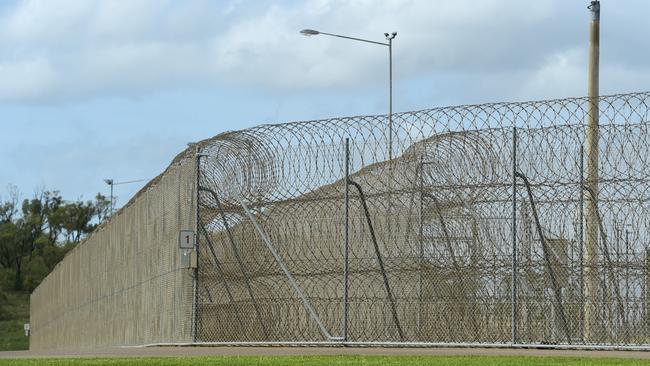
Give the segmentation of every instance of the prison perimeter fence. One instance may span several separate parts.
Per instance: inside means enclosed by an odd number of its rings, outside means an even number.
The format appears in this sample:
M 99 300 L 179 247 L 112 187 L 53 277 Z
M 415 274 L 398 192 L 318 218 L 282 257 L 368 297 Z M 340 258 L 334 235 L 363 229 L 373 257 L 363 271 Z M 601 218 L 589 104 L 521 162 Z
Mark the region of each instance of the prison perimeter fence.
M 368 116 L 261 126 L 245 130 L 225 133 L 191 146 L 163 173 L 59 265 L 32 296 L 32 347 L 85 344 L 104 345 L 163 343 L 370 343 L 392 345 L 427 344 L 507 344 L 617 346 L 650 347 L 650 186 L 650 92 L 600 97 L 448 107 L 382 116 Z M 178 246 L 178 230 L 195 230 L 197 265 L 183 269 Z M 64 330 L 75 336 L 52 342 L 50 329 Z
M 191 339 L 192 290 L 192 273 L 181 266 L 177 241 L 179 230 L 194 226 L 196 219 L 196 166 L 185 152 L 165 172 L 151 182 L 125 207 L 94 231 L 92 235 L 69 253 L 32 293 L 30 301 L 30 349 L 89 349 L 109 346 L 136 345 L 154 342 L 176 342 Z

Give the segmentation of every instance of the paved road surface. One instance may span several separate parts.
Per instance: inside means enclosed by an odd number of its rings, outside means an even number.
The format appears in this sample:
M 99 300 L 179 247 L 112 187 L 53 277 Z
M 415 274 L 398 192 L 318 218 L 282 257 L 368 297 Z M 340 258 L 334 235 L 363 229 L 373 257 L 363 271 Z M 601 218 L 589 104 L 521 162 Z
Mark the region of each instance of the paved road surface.
M 79 357 L 171 357 L 204 356 L 260 355 L 267 356 L 290 355 L 388 355 L 395 356 L 400 355 L 423 356 L 474 355 L 501 356 L 545 356 L 580 357 L 635 358 L 650 359 L 650 351 L 607 351 L 573 350 L 523 349 L 491 348 L 388 348 L 366 347 L 293 347 L 268 346 L 264 347 L 223 346 L 219 347 L 159 347 L 137 348 L 115 348 L 98 350 L 78 351 L 22 351 L 0 352 L 0 358 L 40 358 Z

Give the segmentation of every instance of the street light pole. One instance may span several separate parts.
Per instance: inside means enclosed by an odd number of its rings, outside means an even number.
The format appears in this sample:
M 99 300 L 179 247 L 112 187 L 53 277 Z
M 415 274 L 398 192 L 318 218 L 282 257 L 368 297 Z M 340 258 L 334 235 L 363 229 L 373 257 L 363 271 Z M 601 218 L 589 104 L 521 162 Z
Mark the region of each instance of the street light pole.
M 306 36 L 323 35 L 374 44 L 388 47 L 389 55 L 389 97 L 388 120 L 388 161 L 389 161 L 391 193 L 392 191 L 393 171 L 391 162 L 393 155 L 393 148 L 392 103 L 392 42 L 398 32 L 384 33 L 387 43 L 323 32 L 311 29 L 303 29 L 300 33 Z M 346 215 L 345 226 L 344 261 L 344 271 L 343 318 L 342 330 L 343 334 L 343 339 L 347 341 L 348 337 L 348 311 L 349 307 L 348 296 L 348 247 L 347 226 L 348 192 L 349 146 L 349 139 L 345 138 L 345 145 L 346 162 L 345 169 L 346 178 L 345 211 Z M 389 217 L 392 210 L 392 196 L 389 197 Z M 390 223 L 389 221 L 388 231 L 390 234 Z
M 104 182 L 110 186 L 110 212 L 112 215 L 113 209 L 113 192 L 114 180 L 112 179 L 104 179 Z
M 392 145 L 393 141 L 392 140 L 393 133 L 392 114 L 393 95 L 392 88 L 393 90 L 392 81 L 393 78 L 392 73 L 392 41 L 398 33 L 394 32 L 391 34 L 385 32 L 385 36 L 388 41 L 389 57 L 389 112 L 388 116 L 389 132 L 389 161 L 393 160 L 392 159 L 392 155 L 393 151 Z
M 388 161 L 392 160 L 393 154 L 393 139 L 392 110 L 392 102 L 393 98 L 392 87 L 392 42 L 398 32 L 384 33 L 387 43 L 374 41 L 365 39 L 318 31 L 311 29 L 304 29 L 299 32 L 306 36 L 323 35 L 357 41 L 379 45 L 388 47 L 389 53 L 389 99 L 388 122 Z
M 120 182 L 116 182 L 112 179 L 104 179 L 104 182 L 110 186 L 110 212 L 112 216 L 112 214 L 114 210 L 114 197 L 113 195 L 114 185 L 121 185 L 134 183 L 146 181 L 148 179 L 141 179 L 128 181 Z

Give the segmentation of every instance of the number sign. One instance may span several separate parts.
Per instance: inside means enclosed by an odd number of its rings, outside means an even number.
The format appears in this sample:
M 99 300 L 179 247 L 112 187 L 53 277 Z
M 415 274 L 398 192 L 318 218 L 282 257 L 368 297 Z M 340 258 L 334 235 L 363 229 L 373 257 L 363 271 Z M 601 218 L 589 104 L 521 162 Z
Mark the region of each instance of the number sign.
M 180 231 L 179 240 L 179 248 L 184 249 L 194 249 L 195 239 L 195 235 L 194 231 L 188 230 L 182 230 Z

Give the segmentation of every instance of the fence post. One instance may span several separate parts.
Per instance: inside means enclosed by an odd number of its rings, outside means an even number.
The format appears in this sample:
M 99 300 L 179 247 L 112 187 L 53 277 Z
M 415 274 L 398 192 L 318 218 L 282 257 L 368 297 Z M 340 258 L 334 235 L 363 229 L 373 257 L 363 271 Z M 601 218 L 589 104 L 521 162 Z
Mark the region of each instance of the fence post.
M 348 327 L 349 305 L 349 158 L 349 138 L 345 138 L 345 188 L 344 203 L 345 207 L 344 240 L 344 283 L 343 306 L 343 341 L 348 342 Z
M 197 314 L 198 308 L 198 278 L 199 270 L 198 272 L 199 254 L 199 239 L 200 235 L 199 231 L 200 211 L 200 157 L 198 143 L 195 148 L 196 166 L 195 182 L 196 196 L 195 209 L 196 213 L 195 220 L 195 239 L 194 248 L 196 255 L 197 266 L 193 271 L 193 281 L 192 317 L 192 341 L 196 344 L 198 335 L 198 318 Z
M 650 329 L 650 316 L 648 306 L 649 301 L 650 303 L 650 248 L 644 248 L 643 252 L 644 252 L 642 276 L 643 278 L 643 296 L 642 300 L 643 308 L 643 326 L 644 334 L 647 334 Z
M 422 323 L 423 301 L 423 285 L 424 255 L 423 232 L 423 201 L 424 183 L 423 174 L 424 160 L 422 155 L 417 169 L 418 171 L 417 175 L 419 180 L 419 185 L 418 194 L 419 198 L 418 213 L 418 244 L 419 249 L 418 251 L 419 259 L 418 298 L 418 306 L 417 323 L 418 337 L 422 338 Z
M 512 291 L 511 298 L 511 326 L 512 324 L 511 332 L 512 342 L 513 344 L 517 343 L 517 226 L 516 220 L 517 198 L 516 192 L 517 168 L 517 132 L 516 127 L 513 127 L 512 138 L 512 272 L 511 287 Z
M 585 299 L 584 298 L 584 188 L 585 184 L 584 179 L 584 146 L 581 144 L 579 151 L 579 174 L 580 172 L 579 181 L 579 187 L 578 191 L 579 197 L 579 256 L 580 260 L 579 273 L 580 299 L 583 303 L 581 307 L 582 316 L 581 317 L 582 330 L 581 334 L 583 343 L 585 339 L 584 330 L 585 322 L 584 303 Z

